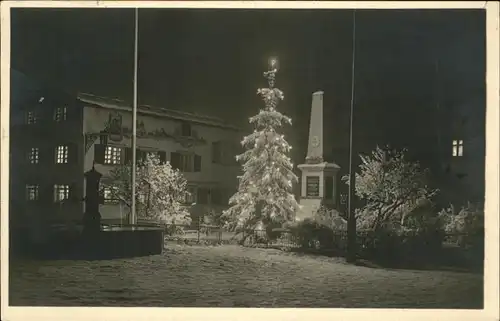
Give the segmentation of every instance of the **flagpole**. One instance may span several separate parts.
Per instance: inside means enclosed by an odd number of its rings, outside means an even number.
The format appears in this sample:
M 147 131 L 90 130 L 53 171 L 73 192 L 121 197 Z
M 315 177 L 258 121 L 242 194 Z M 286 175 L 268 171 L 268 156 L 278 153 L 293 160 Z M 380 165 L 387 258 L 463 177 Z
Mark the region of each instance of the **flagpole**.
M 132 155 L 131 178 L 131 207 L 130 224 L 135 225 L 136 223 L 136 200 L 135 196 L 136 192 L 136 170 L 137 166 L 136 153 L 137 112 L 137 81 L 138 59 L 138 8 L 135 8 L 135 31 L 134 54 L 134 74 L 133 83 L 134 87 L 133 92 L 134 97 L 133 98 L 132 123 L 132 136 L 131 143 Z
M 353 263 L 356 261 L 356 241 L 357 236 L 356 231 L 356 224 L 355 211 L 353 201 L 355 190 L 355 177 L 353 159 L 353 134 L 354 104 L 355 82 L 355 53 L 356 45 L 355 47 L 356 35 L 356 9 L 354 9 L 353 16 L 352 50 L 351 86 L 350 116 L 349 154 L 349 162 L 348 207 L 348 224 L 347 229 L 348 245 L 346 258 L 348 262 Z

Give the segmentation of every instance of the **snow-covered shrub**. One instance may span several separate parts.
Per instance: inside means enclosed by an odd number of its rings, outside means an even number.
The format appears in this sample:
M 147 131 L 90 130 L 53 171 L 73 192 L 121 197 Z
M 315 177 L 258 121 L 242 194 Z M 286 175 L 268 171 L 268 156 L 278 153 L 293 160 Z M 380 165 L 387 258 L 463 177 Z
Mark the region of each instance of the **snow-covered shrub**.
M 325 226 L 329 227 L 333 231 L 347 231 L 347 221 L 342 216 L 340 212 L 334 209 L 332 209 L 322 206 L 314 213 L 314 220 L 318 223 Z
M 160 222 L 167 224 L 185 225 L 190 224 L 191 220 L 190 216 L 184 201 L 189 193 L 187 190 L 187 181 L 179 170 L 172 168 L 169 162 L 162 164 L 158 156 L 149 154 L 144 161 L 138 164 L 136 172 L 136 192 L 135 194 L 137 214 L 138 218 Z M 111 193 L 111 197 L 118 200 L 127 207 L 131 207 L 132 192 L 131 183 L 131 166 L 125 165 L 111 169 L 109 183 L 107 184 Z
M 447 234 L 456 234 L 458 237 L 459 244 L 466 246 L 475 244 L 480 245 L 484 242 L 484 207 L 480 204 L 476 204 L 468 202 L 467 205 L 463 206 L 458 210 L 452 205 L 442 210 L 439 214 L 442 223 Z

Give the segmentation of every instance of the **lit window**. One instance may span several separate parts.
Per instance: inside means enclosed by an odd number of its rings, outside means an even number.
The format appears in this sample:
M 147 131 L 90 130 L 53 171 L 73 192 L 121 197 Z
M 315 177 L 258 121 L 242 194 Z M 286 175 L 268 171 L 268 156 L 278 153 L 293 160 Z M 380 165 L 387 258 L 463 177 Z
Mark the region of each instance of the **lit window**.
M 26 115 L 26 120 L 27 124 L 36 124 L 37 122 L 37 117 L 35 112 L 33 111 L 28 111 Z
M 107 186 L 103 188 L 104 204 L 114 204 L 118 203 L 118 199 L 116 196 L 116 189 L 114 192 L 112 187 Z
M 122 149 L 119 147 L 107 146 L 105 150 L 105 154 L 104 161 L 105 164 L 113 164 L 111 165 L 121 164 L 121 159 Z
M 459 157 L 463 156 L 463 140 L 453 140 L 453 145 L 452 156 L 455 157 Z
M 65 107 L 59 107 L 55 109 L 54 114 L 54 120 L 58 122 L 63 121 L 65 121 L 67 117 L 67 108 Z
M 58 202 L 70 199 L 69 198 L 69 193 L 70 189 L 69 185 L 54 185 L 54 201 L 57 202 Z
M 69 150 L 68 146 L 65 146 L 61 145 L 63 146 L 58 146 L 56 150 L 56 163 L 61 164 L 63 164 L 68 163 L 68 156 Z
M 26 185 L 26 199 L 29 201 L 35 201 L 39 199 L 39 186 L 37 185 Z
M 39 148 L 35 147 L 32 147 L 29 153 L 28 157 L 31 164 L 38 164 L 39 162 Z

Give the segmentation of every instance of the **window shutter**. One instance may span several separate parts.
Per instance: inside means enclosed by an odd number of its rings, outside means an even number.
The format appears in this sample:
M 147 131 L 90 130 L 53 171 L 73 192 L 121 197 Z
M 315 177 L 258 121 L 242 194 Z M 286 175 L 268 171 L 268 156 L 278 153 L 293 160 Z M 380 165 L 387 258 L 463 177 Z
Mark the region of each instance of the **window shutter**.
M 220 163 L 220 157 L 221 151 L 220 146 L 220 142 L 213 142 L 212 145 L 212 162 L 215 163 Z
M 166 152 L 164 151 L 159 151 L 158 153 L 160 161 L 160 164 L 165 164 L 166 162 Z
M 199 155 L 194 155 L 194 172 L 200 172 L 201 170 L 201 156 Z
M 38 154 L 39 160 L 39 164 L 51 164 L 50 161 L 50 150 L 52 149 L 48 149 L 43 147 L 39 147 L 39 155 Z M 24 159 L 26 161 L 26 165 L 30 163 L 30 160 L 31 148 L 27 148 L 25 152 Z M 32 146 L 34 147 L 38 147 L 39 146 Z
M 68 163 L 71 164 L 78 164 L 78 154 L 79 156 L 78 144 L 74 143 L 70 143 L 69 145 L 68 143 Z
M 40 150 L 40 164 L 49 165 L 54 164 L 56 159 L 55 148 L 54 146 L 49 146 L 51 147 L 41 147 Z
M 105 145 L 97 144 L 95 144 L 94 147 L 94 161 L 98 164 L 104 164 L 105 152 Z
M 145 152 L 138 149 L 136 149 L 136 160 L 138 164 L 144 161 L 145 161 L 146 157 L 145 158 L 146 154 Z
M 209 196 L 210 190 L 207 188 L 198 188 L 198 203 L 201 204 L 209 204 Z
M 50 157 L 52 164 L 56 163 L 57 159 L 57 150 L 58 146 L 56 145 L 57 146 L 53 146 L 51 150 L 51 156 L 50 154 L 51 158 Z
M 131 163 L 132 159 L 132 149 L 128 147 L 127 147 L 125 148 L 124 149 L 124 164 L 128 165 L 129 164 Z
M 77 201 L 76 199 L 77 193 L 76 188 L 76 184 L 73 183 L 69 185 L 69 196 L 68 200 L 71 202 L 75 202 Z
M 186 122 L 183 122 L 181 125 L 181 135 L 184 136 L 188 137 L 191 136 L 191 124 Z
M 212 188 L 211 191 L 211 204 L 220 205 L 222 204 L 221 195 L 220 189 L 218 188 Z
M 171 158 L 170 162 L 172 167 L 176 169 L 179 169 L 180 167 L 180 154 L 175 152 L 171 152 Z

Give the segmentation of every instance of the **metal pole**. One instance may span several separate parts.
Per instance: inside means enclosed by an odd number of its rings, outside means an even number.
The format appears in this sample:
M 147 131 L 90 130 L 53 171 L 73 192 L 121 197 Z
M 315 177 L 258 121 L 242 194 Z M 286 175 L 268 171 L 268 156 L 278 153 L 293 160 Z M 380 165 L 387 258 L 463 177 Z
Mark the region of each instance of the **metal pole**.
M 201 216 L 199 216 L 198 219 L 197 237 L 197 241 L 199 244 L 200 240 L 200 236 L 201 222 Z
M 134 95 L 133 99 L 132 122 L 132 135 L 131 144 L 132 152 L 131 185 L 131 207 L 130 224 L 136 224 L 136 200 L 135 196 L 136 192 L 136 169 L 137 165 L 136 154 L 136 142 L 137 120 L 137 76 L 138 54 L 138 8 L 135 8 L 135 32 L 134 55 L 134 76 L 133 80 L 134 88 L 133 87 Z
M 350 119 L 349 153 L 349 180 L 348 203 L 348 243 L 347 256 L 346 258 L 348 262 L 355 262 L 356 258 L 356 221 L 353 200 L 355 188 L 354 186 L 355 182 L 355 176 L 353 162 L 353 137 L 354 95 L 355 81 L 354 83 L 355 75 L 355 56 L 356 14 L 356 9 L 354 9 L 353 16 L 352 52 L 352 62 L 351 85 Z

